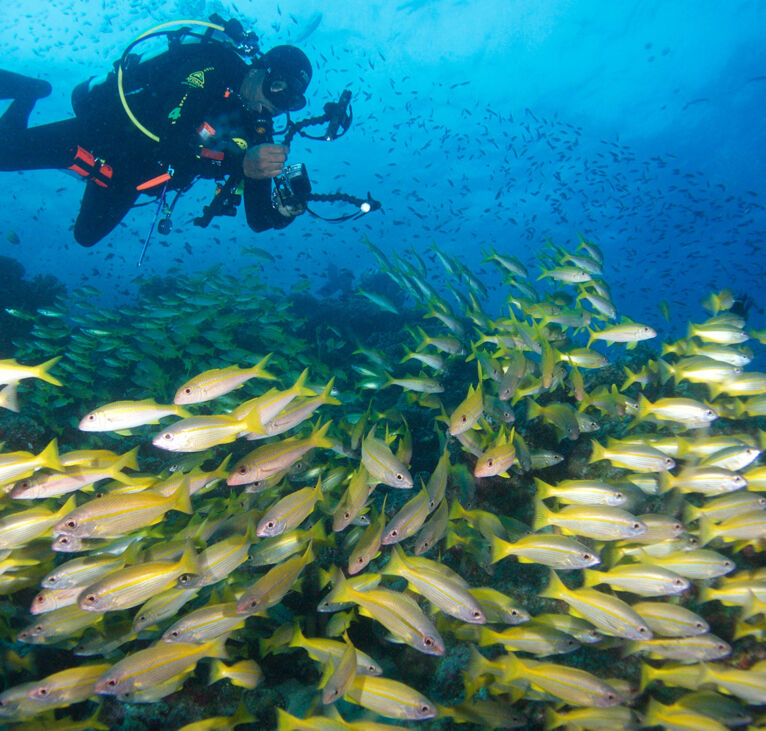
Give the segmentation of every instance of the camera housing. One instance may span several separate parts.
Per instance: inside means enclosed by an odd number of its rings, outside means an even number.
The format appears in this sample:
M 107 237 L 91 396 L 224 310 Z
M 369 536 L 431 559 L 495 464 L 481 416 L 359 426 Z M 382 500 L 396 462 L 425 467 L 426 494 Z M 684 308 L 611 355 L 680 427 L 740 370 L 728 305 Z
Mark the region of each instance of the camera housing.
M 299 215 L 305 211 L 308 198 L 311 192 L 311 183 L 305 166 L 302 162 L 285 167 L 282 174 L 274 178 L 274 187 L 272 195 L 272 204 L 275 208 L 280 209 L 291 215 Z

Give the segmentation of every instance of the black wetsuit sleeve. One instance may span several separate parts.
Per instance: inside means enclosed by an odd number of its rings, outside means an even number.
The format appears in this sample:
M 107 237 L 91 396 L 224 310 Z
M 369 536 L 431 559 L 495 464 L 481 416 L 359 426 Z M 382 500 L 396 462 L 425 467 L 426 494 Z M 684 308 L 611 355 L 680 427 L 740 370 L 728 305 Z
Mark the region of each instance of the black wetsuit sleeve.
M 295 218 L 282 216 L 271 204 L 271 179 L 261 180 L 255 180 L 245 177 L 244 194 L 244 199 L 247 222 L 251 229 L 258 232 L 270 229 L 282 229 L 291 223 Z

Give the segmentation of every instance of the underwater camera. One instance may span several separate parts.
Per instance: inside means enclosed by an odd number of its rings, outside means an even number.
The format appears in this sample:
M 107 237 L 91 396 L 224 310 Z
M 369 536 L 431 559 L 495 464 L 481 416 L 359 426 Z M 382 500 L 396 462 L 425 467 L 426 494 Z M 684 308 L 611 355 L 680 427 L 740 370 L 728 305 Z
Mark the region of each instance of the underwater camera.
M 305 210 L 311 191 L 311 185 L 305 165 L 301 163 L 285 166 L 282 174 L 274 178 L 274 188 L 272 194 L 272 205 L 279 210 L 294 216 L 301 214 Z

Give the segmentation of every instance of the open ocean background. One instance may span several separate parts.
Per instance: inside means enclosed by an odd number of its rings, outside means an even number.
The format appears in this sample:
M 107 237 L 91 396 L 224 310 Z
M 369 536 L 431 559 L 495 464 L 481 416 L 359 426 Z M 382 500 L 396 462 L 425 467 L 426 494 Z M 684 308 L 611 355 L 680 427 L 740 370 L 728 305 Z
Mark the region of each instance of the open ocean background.
M 194 272 L 221 262 L 231 272 L 254 262 L 241 250 L 254 245 L 276 254 L 276 262 L 264 264 L 266 280 L 284 287 L 306 277 L 318 288 L 331 261 L 360 275 L 374 264 L 360 240 L 364 234 L 386 251 L 425 250 L 432 241 L 478 270 L 482 248 L 491 245 L 530 264 L 547 237 L 563 247 L 575 243 L 578 230 L 603 248 L 608 267 L 605 273 L 619 311 L 662 328 L 657 301 L 670 303 L 672 334 L 681 334 L 707 291 L 726 287 L 755 299 L 749 325 L 763 328 L 766 132 L 763 124 L 766 88 L 765 4 L 761 2 L 587 2 L 399 0 L 353 4 L 287 0 L 276 3 L 41 2 L 9 0 L 0 9 L 5 30 L 0 41 L 4 68 L 49 79 L 55 91 L 34 108 L 31 125 L 71 116 L 70 92 L 80 81 L 106 73 L 130 40 L 157 23 L 180 18 L 205 19 L 213 12 L 236 17 L 259 34 L 264 48 L 290 41 L 305 50 L 315 67 L 306 114 L 317 114 L 346 87 L 352 90 L 354 122 L 347 136 L 331 144 L 295 139 L 289 162 L 305 161 L 316 192 L 345 191 L 362 196 L 369 190 L 384 209 L 352 224 L 333 225 L 304 216 L 286 230 L 256 235 L 247 228 L 242 210 L 236 219 L 220 218 L 206 231 L 190 224 L 213 195 L 213 181 L 201 181 L 178 203 L 170 236 L 154 235 L 142 270 L 135 265 L 156 208 L 153 204 L 132 211 L 114 233 L 91 250 L 81 249 L 70 236 L 83 184 L 56 171 L 2 174 L 6 202 L 0 210 L 0 253 L 21 261 L 29 276 L 52 273 L 70 287 L 88 284 L 103 292 L 104 301 L 136 299 L 135 277 Z M 349 212 L 342 206 L 316 208 L 330 216 Z

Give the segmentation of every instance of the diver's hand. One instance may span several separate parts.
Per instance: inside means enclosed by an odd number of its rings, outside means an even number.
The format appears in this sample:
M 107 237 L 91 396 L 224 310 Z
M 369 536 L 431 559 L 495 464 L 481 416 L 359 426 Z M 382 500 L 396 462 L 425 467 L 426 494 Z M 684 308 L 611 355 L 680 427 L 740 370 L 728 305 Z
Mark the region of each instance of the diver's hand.
M 277 211 L 284 217 L 293 218 L 304 213 L 306 210 L 305 204 L 296 202 L 294 205 L 285 206 L 281 205 L 277 205 Z
M 243 161 L 243 171 L 245 176 L 257 180 L 271 179 L 280 174 L 286 161 L 289 148 L 283 145 L 273 144 L 261 144 L 248 148 Z

